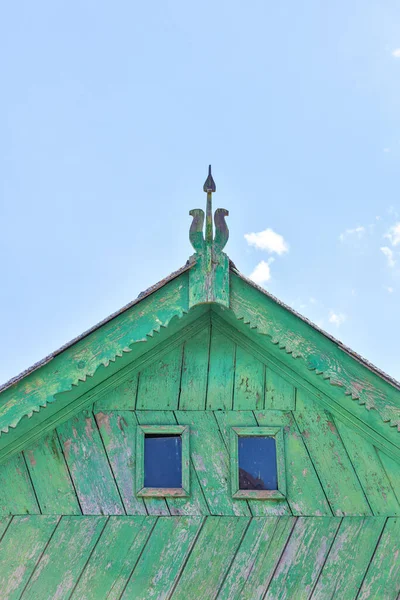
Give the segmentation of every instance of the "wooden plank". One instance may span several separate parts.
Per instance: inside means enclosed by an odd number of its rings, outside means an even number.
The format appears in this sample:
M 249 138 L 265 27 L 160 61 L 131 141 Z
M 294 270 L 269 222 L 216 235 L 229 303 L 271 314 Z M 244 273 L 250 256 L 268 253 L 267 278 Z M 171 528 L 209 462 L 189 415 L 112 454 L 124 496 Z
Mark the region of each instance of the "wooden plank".
M 294 598 L 298 600 L 304 600 L 308 599 L 320 573 L 341 520 L 330 517 L 298 517 L 297 521 L 274 574 L 265 596 L 265 600 L 275 600 L 279 598 Z
M 80 505 L 84 514 L 124 514 L 124 510 L 96 423 L 91 412 L 85 410 L 59 427 L 58 432 L 63 451 L 79 500 Z
M 35 490 L 42 514 L 55 514 L 74 515 L 81 514 L 80 507 L 62 451 L 57 435 L 56 430 L 47 435 L 24 452 L 26 461 L 33 486 Z
M 190 448 L 191 458 L 211 514 L 218 515 L 226 515 L 249 516 L 250 512 L 246 501 L 233 499 L 230 483 L 230 468 L 228 452 L 223 440 L 213 413 L 209 412 L 192 411 L 188 412 L 182 411 L 176 411 L 176 417 L 180 425 L 188 425 L 190 429 Z
M 400 516 L 400 507 L 395 494 L 378 455 L 376 448 L 363 437 L 351 428 L 347 426 L 337 419 L 335 419 L 335 424 L 359 479 L 374 515 L 381 516 Z
M 393 491 L 396 496 L 398 502 L 400 505 L 400 464 L 384 452 L 378 451 L 378 455 L 383 466 L 386 474 L 390 482 Z
M 212 327 L 211 337 L 209 375 L 208 379 L 207 402 L 207 409 L 212 410 L 228 410 L 232 409 L 233 395 L 234 371 L 235 349 L 235 344 L 216 328 Z
M 0 593 L 2 600 L 15 600 L 19 599 L 38 561 L 58 523 L 60 517 L 50 516 L 15 516 L 0 544 Z
M 218 595 L 218 600 L 261 600 L 273 576 L 274 572 L 284 548 L 290 536 L 296 520 L 294 517 L 256 518 L 252 519 L 222 587 Z
M 122 383 L 113 388 L 107 390 L 107 391 L 95 404 L 95 413 L 114 410 L 135 410 L 138 381 L 138 375 L 134 373 Z
M 265 408 L 272 410 L 292 411 L 296 409 L 295 394 L 296 391 L 294 386 L 289 382 L 278 374 L 271 368 L 266 368 L 265 401 Z
M 68 599 L 92 551 L 100 536 L 106 522 L 106 517 L 67 516 L 62 518 L 56 530 L 44 552 L 30 580 L 21 597 L 25 600 L 55 599 L 60 600 Z
M 233 408 L 236 410 L 251 410 L 256 409 L 260 410 L 264 408 L 264 389 L 265 367 L 258 359 L 253 356 L 246 350 L 240 346 L 237 346 L 236 351 L 235 376 L 234 385 L 234 395 Z
M 134 517 L 112 516 L 108 521 L 101 536 L 101 540 L 96 546 L 87 564 L 71 597 L 77 600 L 93 600 L 119 598 L 135 565 L 156 521 L 156 517 L 148 517 L 138 516 Z
M 123 411 L 114 411 L 100 412 L 94 415 L 114 477 L 124 506 L 125 512 L 129 515 L 146 515 L 147 513 L 143 499 L 136 496 L 135 491 L 136 457 L 136 437 L 137 419 L 134 412 L 125 410 Z
M 0 517 L 0 543 L 2 539 L 13 517 Z
M 185 342 L 184 349 L 181 388 L 179 407 L 180 410 L 204 410 L 206 405 L 206 400 L 210 339 L 210 326 L 208 326 Z
M 40 510 L 36 500 L 34 491 L 25 462 L 23 455 L 19 453 L 4 463 L 0 465 L 0 515 L 17 514 L 40 514 Z
M 350 515 L 357 516 L 370 515 L 371 511 L 356 474 L 331 417 L 327 412 L 320 408 L 314 400 L 302 390 L 298 389 L 297 396 L 297 408 L 295 417 L 301 433 L 321 482 L 334 515 L 339 516 Z
M 357 600 L 375 599 L 384 600 L 391 600 L 397 598 L 400 593 L 400 518 L 388 518 L 386 524 L 363 582 Z
M 312 600 L 324 600 L 328 598 L 340 598 L 340 600 L 354 600 L 356 597 L 385 523 L 385 518 L 363 517 L 344 517 L 342 521 L 322 571 L 312 595 Z
M 234 517 L 207 517 L 202 529 L 182 573 L 173 595 L 174 600 L 186 600 L 194 596 L 198 600 L 211 600 L 217 597 L 218 591 L 240 545 L 244 534 L 249 523 L 249 519 Z
M 160 517 L 155 526 L 143 552 L 134 569 L 130 579 L 121 599 L 147 600 L 151 598 L 168 598 L 175 586 L 187 557 L 191 550 L 202 524 L 202 517 Z
M 170 351 L 140 372 L 137 399 L 137 410 L 173 410 L 178 408 L 182 362 L 183 346 L 179 346 Z
M 142 526 L 132 544 L 124 562 L 121 566 L 119 571 L 115 578 L 111 589 L 107 597 L 107 600 L 120 600 L 120 599 L 141 554 L 157 521 L 158 517 L 148 516 L 143 519 Z M 124 517 L 118 517 L 119 520 Z M 80 600 L 78 597 L 74 600 Z
M 230 446 L 230 434 L 232 427 L 246 427 L 257 426 L 257 422 L 252 411 L 216 411 L 215 416 L 226 446 L 229 450 Z M 246 501 L 250 509 L 252 515 L 257 516 L 274 516 L 292 514 L 287 502 L 285 499 L 263 500 L 248 500 L 241 500 Z
M 287 412 L 265 410 L 267 411 L 255 411 L 255 416 L 260 426 L 284 426 L 284 432 L 286 471 L 287 498 L 292 514 L 299 516 L 327 516 L 332 514 L 329 504 L 297 425 L 292 412 Z

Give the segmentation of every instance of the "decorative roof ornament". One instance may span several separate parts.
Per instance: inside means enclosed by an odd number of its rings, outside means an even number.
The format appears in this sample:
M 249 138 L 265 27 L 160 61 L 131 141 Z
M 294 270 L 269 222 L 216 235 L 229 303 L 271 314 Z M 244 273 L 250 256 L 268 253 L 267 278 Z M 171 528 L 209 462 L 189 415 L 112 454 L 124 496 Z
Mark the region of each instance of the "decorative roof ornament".
M 204 303 L 218 303 L 229 307 L 229 259 L 223 251 L 229 237 L 229 231 L 225 219 L 229 214 L 228 210 L 221 208 L 216 209 L 214 214 L 215 236 L 213 236 L 212 203 L 212 195 L 216 190 L 216 185 L 211 173 L 211 165 L 209 165 L 208 176 L 203 186 L 203 190 L 207 193 L 206 215 L 202 209 L 193 209 L 189 213 L 193 218 L 189 234 L 190 241 L 196 252 L 190 259 L 197 264 L 190 270 L 189 307 Z M 206 222 L 204 235 L 204 220 Z

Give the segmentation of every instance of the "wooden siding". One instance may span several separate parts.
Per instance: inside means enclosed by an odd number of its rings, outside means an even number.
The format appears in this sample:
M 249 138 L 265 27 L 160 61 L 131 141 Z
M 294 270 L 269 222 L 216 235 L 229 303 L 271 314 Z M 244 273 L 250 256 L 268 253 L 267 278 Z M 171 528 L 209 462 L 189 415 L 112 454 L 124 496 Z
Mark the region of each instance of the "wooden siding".
M 135 411 L 121 410 L 83 411 L 32 447 L 0 466 L 0 514 L 129 515 L 158 515 L 278 516 L 283 515 L 308 516 L 400 516 L 400 466 L 358 434 L 320 408 L 309 398 L 298 394 L 296 411 L 259 410 L 227 411 Z M 284 431 L 287 489 L 287 499 L 270 501 L 233 499 L 230 486 L 229 430 L 235 426 L 282 426 Z M 190 462 L 191 494 L 186 498 L 140 498 L 135 495 L 135 440 L 137 424 L 190 425 Z
M 201 516 L 161 517 L 151 516 L 85 517 L 16 516 L 0 520 L 0 587 L 2 600 L 25 600 L 50 598 L 80 600 L 117 600 L 159 598 L 188 599 L 195 595 L 198 600 L 246 600 L 289 598 L 318 600 L 335 597 L 342 600 L 395 599 L 400 590 L 400 520 L 396 518 L 368 517 L 350 517 L 342 518 L 277 516 L 265 518 Z

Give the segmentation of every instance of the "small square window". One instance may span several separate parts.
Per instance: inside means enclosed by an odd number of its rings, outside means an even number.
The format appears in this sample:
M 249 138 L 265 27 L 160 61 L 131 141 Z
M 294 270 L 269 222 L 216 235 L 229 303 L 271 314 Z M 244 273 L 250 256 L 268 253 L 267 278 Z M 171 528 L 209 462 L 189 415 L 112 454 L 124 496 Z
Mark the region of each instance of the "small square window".
M 232 428 L 231 437 L 231 467 L 232 493 L 234 498 L 271 499 L 277 499 L 286 497 L 285 463 L 284 455 L 283 429 L 275 427 L 250 427 L 248 428 Z
M 137 426 L 137 466 L 136 483 L 138 496 L 150 496 L 161 497 L 165 496 L 180 497 L 189 495 L 189 432 L 187 427 L 181 426 Z

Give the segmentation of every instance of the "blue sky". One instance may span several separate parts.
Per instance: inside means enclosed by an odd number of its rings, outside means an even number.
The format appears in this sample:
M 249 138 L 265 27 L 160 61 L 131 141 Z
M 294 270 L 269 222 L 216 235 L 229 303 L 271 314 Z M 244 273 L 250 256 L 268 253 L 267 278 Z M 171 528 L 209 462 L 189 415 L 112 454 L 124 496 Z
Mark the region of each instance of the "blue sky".
M 143 290 L 185 263 L 192 250 L 188 241 L 189 209 L 206 206 L 202 186 L 210 161 L 217 186 L 214 206 L 229 208 L 230 239 L 225 250 L 245 275 L 252 275 L 270 291 L 392 375 L 400 379 L 398 339 L 400 330 L 400 11 L 397 1 L 273 2 L 118 2 L 71 1 L 4 2 L 0 17 L 1 84 L 0 107 L 0 331 L 0 382 L 6 380 L 126 303 Z

